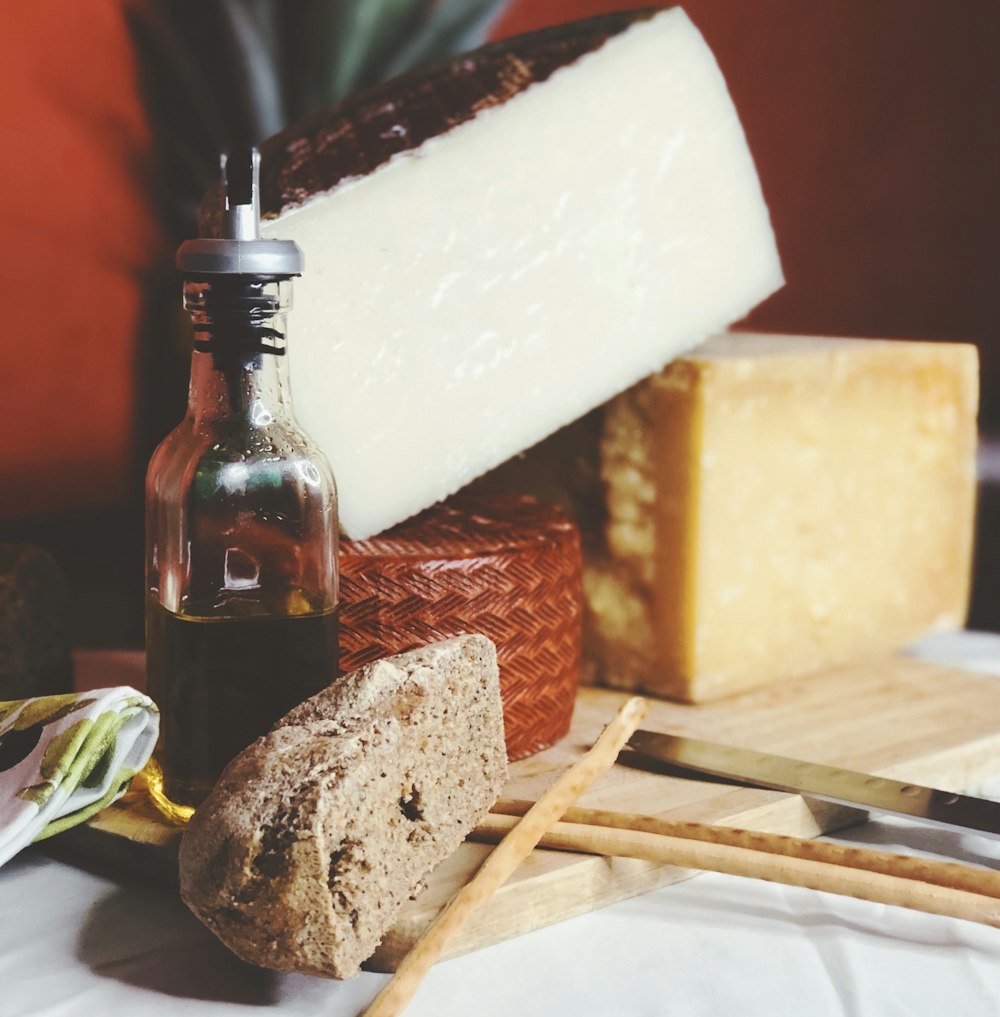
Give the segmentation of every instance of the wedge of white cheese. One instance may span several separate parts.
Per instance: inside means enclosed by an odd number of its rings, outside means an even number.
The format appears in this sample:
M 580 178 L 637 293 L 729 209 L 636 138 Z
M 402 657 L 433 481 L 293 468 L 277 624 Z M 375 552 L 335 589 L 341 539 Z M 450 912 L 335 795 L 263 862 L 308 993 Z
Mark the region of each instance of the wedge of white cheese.
M 296 240 L 305 252 L 306 272 L 297 285 L 289 346 L 297 416 L 330 458 L 340 491 L 341 527 L 353 538 L 366 538 L 420 511 L 664 365 L 679 353 L 741 317 L 783 283 L 769 216 L 741 126 L 712 53 L 682 10 L 675 9 L 634 25 L 552 76 L 360 178 L 348 180 L 265 223 L 265 235 Z

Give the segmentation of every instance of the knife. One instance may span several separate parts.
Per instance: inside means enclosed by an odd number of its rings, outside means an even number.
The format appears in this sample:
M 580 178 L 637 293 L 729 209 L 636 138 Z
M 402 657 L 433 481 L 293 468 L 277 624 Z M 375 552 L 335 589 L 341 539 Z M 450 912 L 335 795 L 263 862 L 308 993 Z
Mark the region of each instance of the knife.
M 798 793 L 829 802 L 861 807 L 892 815 L 917 819 L 932 825 L 965 829 L 1000 837 L 1000 803 L 988 800 L 849 770 L 682 736 L 637 730 L 626 744 L 637 753 L 683 770 L 733 780 L 756 787 Z

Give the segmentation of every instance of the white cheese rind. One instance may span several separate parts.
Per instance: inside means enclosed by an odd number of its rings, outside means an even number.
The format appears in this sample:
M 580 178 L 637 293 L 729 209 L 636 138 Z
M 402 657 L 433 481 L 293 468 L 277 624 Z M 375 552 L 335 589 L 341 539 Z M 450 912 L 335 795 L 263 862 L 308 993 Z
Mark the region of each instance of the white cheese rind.
M 360 540 L 414 514 L 646 376 L 692 345 L 739 318 L 783 283 L 772 230 L 744 134 L 712 54 L 684 13 L 675 9 L 636 25 L 552 77 L 360 179 L 352 180 L 265 225 L 265 235 L 295 239 L 306 253 L 306 272 L 297 285 L 290 350 L 297 416 L 330 458 L 340 491 L 341 524 L 348 535 Z

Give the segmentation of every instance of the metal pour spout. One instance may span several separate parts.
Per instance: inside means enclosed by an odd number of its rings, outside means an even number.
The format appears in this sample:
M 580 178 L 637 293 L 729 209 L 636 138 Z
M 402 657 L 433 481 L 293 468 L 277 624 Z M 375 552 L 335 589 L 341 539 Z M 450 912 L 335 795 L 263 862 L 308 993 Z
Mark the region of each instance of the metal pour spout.
M 257 148 L 241 148 L 221 157 L 222 178 L 221 199 L 216 226 L 209 234 L 184 242 L 177 251 L 176 266 L 188 277 L 227 275 L 253 276 L 274 279 L 286 278 L 301 274 L 304 262 L 301 250 L 293 241 L 262 239 L 260 235 L 260 178 L 261 156 Z

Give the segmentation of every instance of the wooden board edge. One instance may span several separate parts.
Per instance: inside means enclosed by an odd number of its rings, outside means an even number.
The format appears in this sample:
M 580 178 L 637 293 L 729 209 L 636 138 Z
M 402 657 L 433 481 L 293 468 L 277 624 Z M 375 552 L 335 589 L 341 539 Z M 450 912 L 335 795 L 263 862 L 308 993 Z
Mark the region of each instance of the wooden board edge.
M 547 896 L 560 895 L 563 902 L 560 911 L 546 914 L 537 907 L 537 888 L 532 878 L 512 878 L 473 918 L 452 942 L 442 959 L 453 958 L 622 901 L 649 891 L 699 875 L 698 871 L 625 858 L 608 858 L 537 849 L 525 864 L 540 855 L 560 857 L 563 863 L 545 874 Z M 775 792 L 760 792 L 768 801 L 748 814 L 735 814 L 718 825 L 730 822 L 743 828 L 810 838 L 850 827 L 868 818 L 864 811 Z M 440 904 L 425 905 L 420 897 L 409 905 L 364 966 L 366 970 L 391 974 L 441 911 Z

